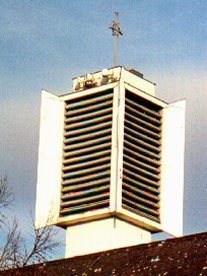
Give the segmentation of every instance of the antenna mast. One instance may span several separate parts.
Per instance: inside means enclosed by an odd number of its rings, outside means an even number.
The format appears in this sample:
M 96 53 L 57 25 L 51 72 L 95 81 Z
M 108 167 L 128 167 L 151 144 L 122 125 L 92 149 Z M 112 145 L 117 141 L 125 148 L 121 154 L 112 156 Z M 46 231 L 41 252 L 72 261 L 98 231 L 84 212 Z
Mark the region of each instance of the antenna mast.
M 108 26 L 111 30 L 112 28 L 112 34 L 114 37 L 114 68 L 116 65 L 116 61 L 117 45 L 117 37 L 118 39 L 119 35 L 123 35 L 123 34 L 120 29 L 120 25 L 118 21 L 118 17 L 119 13 L 117 12 L 115 12 L 114 15 L 114 21 Z

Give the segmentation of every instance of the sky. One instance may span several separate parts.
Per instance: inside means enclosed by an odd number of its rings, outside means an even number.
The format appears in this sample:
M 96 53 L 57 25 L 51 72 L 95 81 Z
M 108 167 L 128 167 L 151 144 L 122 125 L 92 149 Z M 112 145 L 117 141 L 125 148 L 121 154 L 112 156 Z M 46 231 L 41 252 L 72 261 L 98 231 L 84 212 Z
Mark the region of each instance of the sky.
M 143 1 L 127 0 L 95 0 L 63 0 L 59 1 L 27 0 L 0 0 L 0 128 L 0 176 L 7 174 L 9 181 L 15 195 L 15 202 L 9 212 L 11 216 L 15 213 L 19 219 L 22 229 L 28 233 L 30 221 L 30 209 L 34 214 L 37 167 L 41 88 L 60 94 L 72 91 L 72 78 L 81 75 L 113 66 L 113 38 L 108 26 L 113 20 L 113 13 L 118 10 L 121 29 L 124 34 L 118 42 L 117 64 L 122 65 L 126 68 L 133 68 L 143 73 L 146 78 L 156 83 L 156 96 L 168 102 L 186 98 L 187 103 L 186 118 L 185 172 L 184 211 L 184 235 L 207 231 L 207 95 L 207 80 L 206 76 L 207 68 L 207 0 L 149 0 Z

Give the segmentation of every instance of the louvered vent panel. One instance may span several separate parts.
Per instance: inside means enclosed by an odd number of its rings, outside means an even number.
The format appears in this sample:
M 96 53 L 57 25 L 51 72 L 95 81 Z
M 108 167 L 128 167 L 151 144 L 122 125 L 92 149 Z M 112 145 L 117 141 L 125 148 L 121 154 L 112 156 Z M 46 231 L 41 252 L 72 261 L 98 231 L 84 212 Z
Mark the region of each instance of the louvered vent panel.
M 160 222 L 159 213 L 159 209 L 160 165 L 161 139 L 161 108 L 153 103 L 149 102 L 133 93 L 126 91 L 125 111 L 124 132 L 124 149 L 123 172 L 122 203 L 122 207 L 138 214 L 146 217 L 157 222 Z
M 63 168 L 62 194 L 61 197 L 62 201 L 61 206 L 61 215 L 77 214 L 109 206 L 110 176 L 111 141 L 112 117 L 113 89 L 99 93 L 95 93 L 76 99 L 70 100 L 66 102 L 65 115 L 64 151 Z

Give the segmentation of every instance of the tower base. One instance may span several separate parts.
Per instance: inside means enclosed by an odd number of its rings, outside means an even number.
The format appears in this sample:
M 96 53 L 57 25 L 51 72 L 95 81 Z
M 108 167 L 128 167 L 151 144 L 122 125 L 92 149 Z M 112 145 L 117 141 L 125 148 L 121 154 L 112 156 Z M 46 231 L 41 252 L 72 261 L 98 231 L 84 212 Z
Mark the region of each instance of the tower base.
M 116 218 L 109 218 L 96 221 L 88 222 L 81 224 L 68 227 L 66 231 L 66 251 L 65 256 L 66 258 L 94 253 L 118 248 L 131 246 L 151 242 L 151 233 L 129 223 Z

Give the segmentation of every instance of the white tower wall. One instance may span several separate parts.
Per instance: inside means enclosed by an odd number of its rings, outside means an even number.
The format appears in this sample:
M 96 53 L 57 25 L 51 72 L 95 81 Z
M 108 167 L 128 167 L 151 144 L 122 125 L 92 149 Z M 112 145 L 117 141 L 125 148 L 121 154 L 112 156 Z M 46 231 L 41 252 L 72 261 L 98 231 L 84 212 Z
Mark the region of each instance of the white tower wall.
M 67 228 L 66 233 L 66 249 L 65 256 L 66 258 L 98 252 L 124 247 L 147 243 L 151 241 L 151 236 L 150 232 L 142 229 L 123 220 L 118 219 L 114 218 L 105 219 L 89 222 L 85 222 L 87 223 L 72 226 Z

